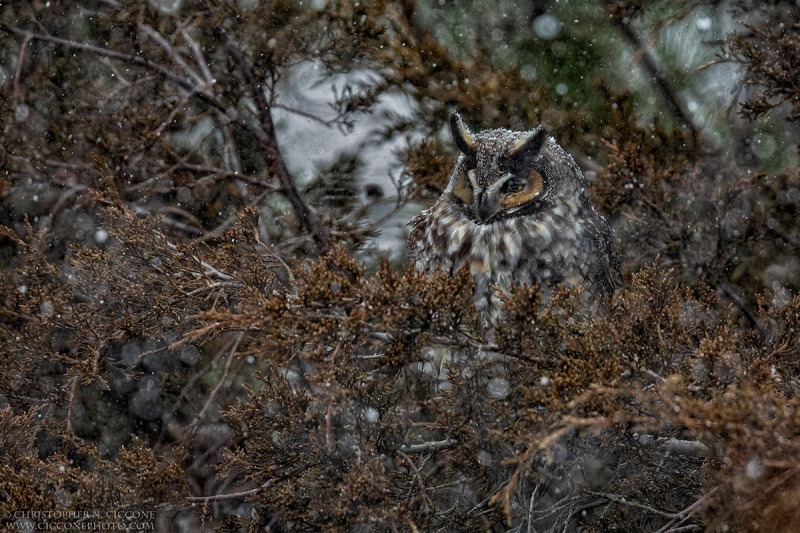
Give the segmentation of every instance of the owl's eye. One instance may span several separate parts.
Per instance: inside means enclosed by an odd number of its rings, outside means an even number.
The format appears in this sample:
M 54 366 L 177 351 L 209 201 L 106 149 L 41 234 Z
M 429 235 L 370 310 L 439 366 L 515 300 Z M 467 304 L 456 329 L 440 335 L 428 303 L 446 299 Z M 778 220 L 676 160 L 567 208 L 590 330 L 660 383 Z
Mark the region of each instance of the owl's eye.
M 512 193 L 510 194 L 521 192 L 525 187 L 527 183 L 521 179 L 516 178 L 508 181 L 503 185 L 502 191 L 505 193 Z

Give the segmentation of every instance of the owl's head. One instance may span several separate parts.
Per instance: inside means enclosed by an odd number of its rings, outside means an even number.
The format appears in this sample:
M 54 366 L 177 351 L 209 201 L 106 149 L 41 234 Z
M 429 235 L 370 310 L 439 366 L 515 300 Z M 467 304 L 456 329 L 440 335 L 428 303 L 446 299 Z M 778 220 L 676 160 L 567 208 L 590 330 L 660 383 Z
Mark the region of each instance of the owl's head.
M 465 126 L 459 114 L 454 111 L 450 113 L 451 132 L 455 143 L 462 153 L 447 190 L 464 204 L 467 215 L 477 224 L 488 224 L 506 218 L 532 214 L 541 208 L 555 193 L 555 181 L 562 178 L 563 172 L 563 163 L 567 163 L 571 174 L 581 174 L 572 160 L 553 140 L 549 132 L 543 127 L 527 132 L 513 132 L 506 130 L 490 130 L 474 134 Z M 556 156 L 560 161 L 555 166 L 548 154 Z

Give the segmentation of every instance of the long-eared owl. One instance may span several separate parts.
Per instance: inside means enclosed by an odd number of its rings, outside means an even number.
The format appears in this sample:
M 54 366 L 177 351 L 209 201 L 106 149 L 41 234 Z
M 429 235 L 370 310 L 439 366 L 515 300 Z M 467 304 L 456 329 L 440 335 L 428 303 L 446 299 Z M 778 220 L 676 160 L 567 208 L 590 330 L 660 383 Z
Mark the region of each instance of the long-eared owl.
M 456 112 L 450 112 L 450 127 L 454 141 L 461 153 L 446 189 L 436 203 L 413 219 L 407 245 L 409 259 L 419 271 L 443 270 L 452 274 L 466 267 L 475 281 L 475 306 L 492 320 L 501 312 L 496 290 L 505 291 L 514 284 L 528 285 L 539 283 L 545 294 L 557 284 L 582 285 L 593 299 L 612 294 L 619 267 L 611 230 L 605 219 L 595 211 L 588 198 L 585 178 L 573 159 L 543 127 L 524 132 L 497 129 L 471 133 Z

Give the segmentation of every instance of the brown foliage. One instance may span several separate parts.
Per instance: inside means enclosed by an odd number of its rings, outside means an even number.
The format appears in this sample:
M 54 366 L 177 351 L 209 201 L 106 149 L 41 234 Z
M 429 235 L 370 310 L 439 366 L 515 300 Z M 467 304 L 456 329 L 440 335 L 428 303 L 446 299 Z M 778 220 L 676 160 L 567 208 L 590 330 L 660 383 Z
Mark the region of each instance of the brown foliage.
M 720 158 L 710 157 L 694 161 L 668 155 L 637 138 L 620 146 L 609 144 L 609 162 L 599 173 L 595 187 L 602 209 L 613 214 L 617 239 L 625 245 L 621 247 L 622 265 L 641 264 L 640 260 L 653 261 L 658 258 L 665 267 L 676 269 L 687 283 L 698 278 L 719 290 L 740 307 L 743 301 L 754 302 L 757 295 L 765 290 L 774 291 L 780 286 L 796 291 L 800 284 L 795 268 L 798 240 L 793 213 L 796 207 L 786 192 L 798 186 L 796 169 L 782 175 L 770 175 L 740 168 Z
M 602 124 L 585 109 L 549 105 L 538 88 L 515 71 L 497 71 L 482 51 L 468 60 L 456 58 L 414 19 L 411 2 L 330 2 L 321 12 L 301 9 L 292 2 L 259 2 L 243 18 L 236 2 L 203 2 L 173 15 L 158 14 L 148 2 L 97 2 L 82 28 L 55 14 L 69 3 L 4 6 L 0 40 L 20 66 L 1 97 L 0 194 L 0 512 L 159 510 L 159 527 L 295 530 L 576 530 L 789 530 L 798 528 L 800 325 L 796 169 L 777 175 L 758 173 L 681 146 L 681 135 L 636 125 L 629 98 L 597 82 L 609 120 Z M 382 74 L 377 85 L 348 87 L 337 93 L 333 119 L 316 119 L 347 130 L 354 116 L 394 91 L 413 97 L 420 105 L 418 132 L 438 131 L 449 106 L 459 106 L 473 126 L 522 128 L 546 121 L 566 145 L 603 147 L 593 186 L 598 205 L 613 221 L 627 281 L 605 307 L 588 311 L 574 291 L 560 290 L 544 301 L 536 287 L 516 287 L 503 296 L 505 315 L 488 330 L 474 309 L 468 273 L 424 275 L 378 261 L 365 261 L 364 236 L 376 232 L 351 183 L 357 162 L 344 157 L 302 190 L 287 171 L 272 119 L 278 82 L 298 60 L 317 60 L 331 73 L 366 67 Z M 793 98 L 792 55 L 773 56 L 769 42 L 791 51 L 793 34 L 754 29 L 731 41 L 749 76 L 767 89 L 743 110 L 750 117 Z M 453 163 L 449 147 L 432 136 L 401 154 L 405 166 L 392 214 L 414 199 L 425 202 L 441 190 Z M 217 135 L 192 148 L 174 139 L 208 118 Z M 610 5 L 621 21 L 647 8 L 647 2 L 615 2 Z M 386 137 L 412 128 L 400 120 L 387 126 Z M 76 53 L 105 59 L 97 64 L 73 61 Z
M 787 119 L 793 121 L 800 119 L 800 58 L 800 26 L 796 21 L 793 26 L 782 30 L 769 27 L 747 26 L 749 33 L 739 33 L 732 36 L 727 44 L 735 60 L 743 65 L 746 73 L 746 84 L 756 87 L 756 92 L 742 105 L 741 114 L 750 119 L 755 119 L 787 103 L 788 110 Z
M 45 468 L 41 483 L 65 483 L 63 491 L 81 491 L 80 505 L 102 507 L 149 497 L 178 509 L 189 491 L 176 489 L 197 471 L 178 469 L 181 459 L 161 459 L 150 447 L 156 433 L 103 459 L 92 445 L 78 445 L 76 438 L 86 431 L 83 411 L 75 408 L 91 387 L 116 387 L 115 366 L 124 365 L 129 381 L 149 356 L 121 360 L 116 348 L 130 338 L 162 338 L 161 350 L 174 360 L 183 346 L 228 346 L 234 375 L 248 353 L 259 376 L 242 382 L 250 393 L 214 390 L 207 401 L 230 405 L 224 418 L 237 435 L 216 472 L 253 501 L 257 515 L 306 528 L 366 525 L 483 528 L 500 521 L 525 522 L 530 507 L 533 524 L 548 528 L 578 520 L 595 529 L 643 519 L 652 526 L 705 518 L 711 526 L 748 520 L 752 527 L 770 522 L 794 489 L 797 452 L 796 402 L 798 297 L 781 308 L 766 304 L 755 319 L 773 328 L 767 340 L 736 324 L 736 314 L 705 287 L 687 288 L 657 265 L 640 271 L 603 312 L 587 316 L 567 290 L 542 305 L 537 290 L 522 287 L 507 296 L 505 320 L 494 329 L 492 343 L 482 336 L 466 277 L 397 272 L 384 264 L 370 274 L 341 247 L 295 270 L 290 291 L 273 285 L 275 264 L 247 229 L 254 220 L 244 215 L 225 237 L 226 246 L 212 256 L 194 245 L 172 245 L 147 217 L 138 217 L 115 201 L 95 195 L 98 213 L 111 238 L 103 248 L 73 247 L 66 280 L 47 256 L 44 232 L 17 240 L 16 276 L 35 271 L 39 277 L 7 277 L 4 327 L 11 341 L 2 355 L 30 385 L 20 390 L 7 381 L 3 392 L 12 406 L 38 404 L 50 412 L 39 425 L 54 453 L 31 459 L 33 414 L 18 417 L 6 408 L 6 494 L 17 507 L 61 505 L 42 498 L 49 490 L 25 483 L 21 473 Z M 59 332 L 68 353 L 29 351 L 51 336 L 42 332 Z M 50 353 L 62 370 L 48 382 L 40 369 L 41 353 Z M 672 453 L 668 462 L 656 460 L 680 442 L 695 452 Z M 195 417 L 202 397 L 192 393 L 185 418 Z M 80 464 L 59 473 L 68 448 Z M 182 437 L 197 446 L 197 419 Z M 214 491 L 197 501 L 228 500 Z M 234 331 L 245 334 L 235 345 L 226 340 Z M 186 380 L 185 370 L 161 379 Z M 768 506 L 756 499 L 775 493 Z M 682 486 L 682 498 L 666 497 Z M 580 508 L 595 510 L 579 519 Z M 81 391 L 64 385 L 81 382 Z M 31 288 L 20 294 L 20 282 Z

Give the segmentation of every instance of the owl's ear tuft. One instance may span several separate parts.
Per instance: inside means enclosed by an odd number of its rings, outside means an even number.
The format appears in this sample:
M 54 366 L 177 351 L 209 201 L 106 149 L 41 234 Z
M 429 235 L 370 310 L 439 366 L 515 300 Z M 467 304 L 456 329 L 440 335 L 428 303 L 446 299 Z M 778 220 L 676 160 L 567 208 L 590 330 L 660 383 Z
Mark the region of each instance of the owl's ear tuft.
M 508 151 L 508 158 L 521 158 L 535 156 L 541 149 L 544 144 L 551 135 L 549 131 L 544 127 L 540 127 L 529 135 L 521 139 Z
M 475 141 L 473 135 L 464 124 L 460 115 L 454 110 L 450 110 L 449 121 L 453 139 L 460 151 L 465 155 L 473 157 L 475 156 Z

